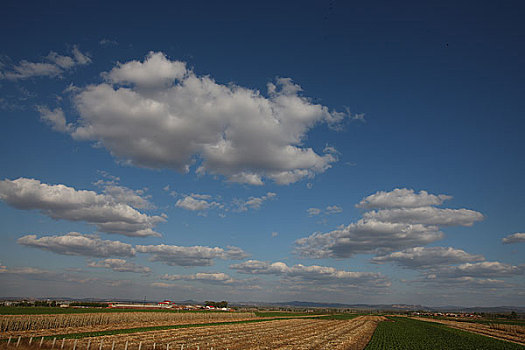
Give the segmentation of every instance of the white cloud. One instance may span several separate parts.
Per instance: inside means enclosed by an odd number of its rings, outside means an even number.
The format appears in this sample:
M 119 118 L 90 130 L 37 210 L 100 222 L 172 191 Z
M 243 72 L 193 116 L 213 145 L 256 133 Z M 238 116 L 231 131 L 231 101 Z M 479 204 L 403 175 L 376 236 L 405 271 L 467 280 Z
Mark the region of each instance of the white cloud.
M 137 265 L 135 263 L 124 260 L 126 259 L 109 258 L 101 261 L 91 262 L 88 263 L 88 267 L 100 268 L 104 268 L 119 272 L 147 273 L 151 273 L 151 269 L 148 267 Z
M 512 286 L 511 284 L 504 280 L 488 278 L 477 278 L 468 276 L 458 277 L 439 277 L 435 275 L 429 275 L 425 278 L 414 281 L 416 283 L 422 283 L 425 285 L 430 286 L 434 289 L 443 289 L 449 291 L 453 288 L 456 289 L 467 290 L 471 293 L 480 289 L 508 288 Z
M 265 201 L 271 200 L 275 198 L 276 194 L 272 192 L 269 192 L 264 195 L 260 197 L 250 197 L 246 200 L 242 200 L 238 199 L 234 200 L 234 207 L 235 205 L 234 211 L 239 212 L 243 212 L 248 210 L 249 209 L 256 209 L 254 210 L 260 209 L 260 208 Z
M 137 252 L 152 254 L 151 261 L 159 261 L 171 266 L 209 266 L 213 265 L 214 259 L 233 260 L 240 260 L 245 258 L 248 256 L 242 249 L 235 247 L 227 247 L 227 250 L 217 247 L 212 248 L 203 246 L 184 246 L 166 245 L 163 244 L 159 245 L 137 245 L 136 248 Z
M 363 218 L 346 226 L 341 226 L 337 229 L 326 233 L 316 233 L 296 241 L 297 252 L 301 255 L 316 258 L 348 258 L 355 254 L 365 254 L 369 253 L 384 255 L 396 250 L 401 250 L 425 245 L 443 239 L 443 234 L 440 230 L 440 226 L 462 225 L 467 227 L 484 218 L 481 213 L 465 209 L 444 209 L 428 206 L 432 204 L 440 204 L 451 196 L 430 194 L 425 191 L 415 192 L 409 189 L 396 189 L 390 192 L 378 192 L 362 200 L 357 206 L 364 208 L 388 208 L 380 210 L 374 210 L 363 213 Z
M 135 256 L 135 249 L 129 244 L 118 241 L 103 240 L 96 236 L 90 235 L 85 235 L 78 233 L 72 232 L 62 236 L 44 236 L 38 239 L 36 235 L 27 235 L 22 237 L 17 240 L 18 244 L 50 251 L 58 254 L 67 255 L 87 256 L 96 257 L 127 256 Z
M 25 79 L 33 77 L 40 76 L 55 77 L 60 75 L 63 71 L 59 66 L 53 63 L 36 63 L 23 60 L 16 66 L 12 67 L 12 71 L 7 71 L 3 73 L 4 77 L 9 80 L 14 80 Z
M 287 184 L 311 177 L 328 169 L 338 159 L 332 151 L 319 154 L 304 144 L 308 131 L 320 123 L 337 124 L 345 118 L 345 114 L 333 111 L 300 95 L 301 88 L 286 78 L 277 79 L 276 84 L 268 83 L 268 98 L 258 91 L 230 84 L 225 85 L 217 83 L 210 76 L 198 76 L 186 67 L 184 62 L 169 60 L 163 53 L 150 52 L 143 61 L 120 63 L 109 72 L 102 75 L 107 82 L 97 85 L 90 85 L 75 94 L 74 101 L 81 118 L 77 127 L 70 132 L 76 140 L 93 140 L 108 149 L 115 157 L 137 166 L 152 168 L 168 168 L 187 173 L 192 165 L 198 161 L 196 173 L 201 174 L 210 173 L 224 176 L 228 181 L 259 185 L 267 178 L 279 184 Z
M 408 248 L 413 246 L 424 245 L 434 242 L 443 238 L 443 235 L 436 226 L 428 226 L 417 224 L 406 224 L 361 220 L 356 223 L 352 223 L 345 227 L 340 228 L 327 233 L 315 233 L 308 237 L 296 240 L 297 250 L 301 255 L 316 258 L 325 258 L 329 257 L 342 258 L 348 258 L 355 254 L 375 253 L 379 253 Z
M 160 288 L 172 288 L 177 286 L 174 284 L 162 282 L 155 282 L 151 283 L 152 288 L 153 287 Z
M 311 216 L 316 216 L 320 214 L 322 212 L 321 209 L 317 208 L 309 208 L 306 210 L 310 217 Z
M 60 55 L 55 52 L 51 51 L 46 58 L 47 59 L 58 66 L 63 69 L 69 69 L 73 67 L 76 63 L 74 59 L 72 57 Z
M 490 262 L 485 260 L 484 262 L 472 263 L 466 263 L 459 265 L 442 267 L 433 272 L 436 276 L 453 278 L 462 277 L 504 277 L 524 274 L 525 270 L 525 265 L 516 266 L 495 261 Z
M 197 199 L 190 195 L 186 196 L 182 199 L 180 199 L 174 204 L 178 207 L 188 210 L 195 211 L 199 211 L 208 209 L 215 206 L 220 206 L 220 204 L 216 202 L 210 202 L 204 199 Z
M 83 221 L 95 225 L 101 232 L 121 234 L 128 236 L 161 236 L 152 229 L 157 224 L 166 220 L 163 216 L 149 216 L 136 210 L 128 204 L 119 202 L 118 198 L 105 194 L 98 194 L 92 191 L 79 190 L 63 185 L 48 185 L 34 179 L 20 178 L 15 180 L 6 179 L 0 182 L 0 199 L 15 208 L 28 210 L 35 209 L 54 219 L 62 219 L 74 221 Z
M 506 244 L 510 244 L 514 243 L 525 242 L 525 233 L 515 233 L 510 235 L 509 235 L 502 239 L 502 242 Z
M 247 199 L 234 198 L 231 202 L 223 202 L 221 196 L 213 196 L 209 194 L 200 194 L 192 193 L 189 195 L 185 194 L 181 194 L 182 198 L 177 200 L 175 206 L 181 208 L 192 211 L 197 211 L 201 212 L 214 209 L 220 211 L 219 216 L 224 217 L 226 216 L 225 212 L 234 212 L 238 213 L 247 211 L 251 209 L 256 210 L 260 209 L 261 207 L 266 201 L 273 200 L 277 195 L 271 191 L 262 196 L 258 197 L 251 196 Z M 206 214 L 200 213 L 198 215 L 204 215 Z
M 378 208 L 413 208 L 424 207 L 434 205 L 441 205 L 444 201 L 453 198 L 450 196 L 441 194 L 436 196 L 425 191 L 421 191 L 417 193 L 412 189 L 408 189 L 404 188 L 400 189 L 397 188 L 390 192 L 379 191 L 363 199 L 356 207 L 369 209 Z
M 92 62 L 91 58 L 86 54 L 81 52 L 76 45 L 73 48 L 72 52 L 76 61 L 79 65 L 83 65 L 88 64 Z
M 287 280 L 301 283 L 305 283 L 320 284 L 318 283 L 341 284 L 346 286 L 361 287 L 389 287 L 390 283 L 386 277 L 379 273 L 367 272 L 359 272 L 340 270 L 330 267 L 313 265 L 307 266 L 300 264 L 289 266 L 282 262 L 271 263 L 262 261 L 251 260 L 242 263 L 230 265 L 230 267 L 240 273 L 249 274 L 254 274 L 273 275 L 280 276 Z
M 71 124 L 67 124 L 65 116 L 63 110 L 60 108 L 56 108 L 52 110 L 44 106 L 38 106 L 37 109 L 41 116 L 41 119 L 52 127 L 53 130 L 61 132 L 66 132 L 71 129 Z
M 336 205 L 331 205 L 333 206 L 328 206 L 323 210 L 319 208 L 309 208 L 306 210 L 309 216 L 316 216 L 322 214 L 327 215 L 331 215 L 340 213 L 344 210 L 342 208 Z
M 103 193 L 112 198 L 117 202 L 127 204 L 133 208 L 144 209 L 154 209 L 155 207 L 144 195 L 144 190 L 133 190 L 129 188 L 123 186 L 117 185 L 110 185 L 103 185 Z
M 36 281 L 44 282 L 51 282 L 68 283 L 81 284 L 92 283 L 98 280 L 97 278 L 84 276 L 77 274 L 72 274 L 48 270 L 32 267 L 20 267 L 8 268 L 4 266 L 0 268 L 0 277 L 12 276 L 12 277 L 30 280 L 33 284 Z
M 411 268 L 430 268 L 442 265 L 456 264 L 461 263 L 477 261 L 483 261 L 484 257 L 480 255 L 473 255 L 459 249 L 455 249 L 451 247 L 416 247 L 392 253 L 387 255 L 375 257 L 371 261 L 375 263 L 394 262 L 400 265 Z
M 190 275 L 171 275 L 165 274 L 160 278 L 164 280 L 174 281 L 181 280 L 190 281 L 194 280 L 206 282 L 225 284 L 231 284 L 237 282 L 237 281 L 227 274 L 223 273 L 197 273 Z
M 168 60 L 164 54 L 151 52 L 143 62 L 134 60 L 126 63 L 119 63 L 108 73 L 102 75 L 110 82 L 114 84 L 128 84 L 133 85 L 140 89 L 168 88 L 174 81 L 182 79 L 188 72 L 185 62 Z
M 199 194 L 191 193 L 191 196 L 195 198 L 200 199 L 208 200 L 212 199 L 212 196 L 208 194 Z
M 329 215 L 341 213 L 343 210 L 342 208 L 336 205 L 332 205 L 334 206 L 327 206 L 325 210 L 326 214 Z
M 7 268 L 7 266 L 0 266 L 0 273 L 8 274 L 21 275 L 38 275 L 47 274 L 51 272 L 51 271 L 38 268 L 30 267 L 21 267 Z
M 117 41 L 105 38 L 99 41 L 99 44 L 102 46 L 114 46 L 118 45 L 118 43 Z
M 36 77 L 60 77 L 67 71 L 78 65 L 83 65 L 91 63 L 91 59 L 85 54 L 80 51 L 77 46 L 74 46 L 72 51 L 73 57 L 60 55 L 52 51 L 44 58 L 49 62 L 30 62 L 26 60 L 20 61 L 18 65 L 12 66 L 10 70 L 6 70 L 0 74 L 0 79 L 17 80 L 21 80 Z
M 366 220 L 374 220 L 383 222 L 400 223 L 409 223 L 413 224 L 417 223 L 427 225 L 454 226 L 471 226 L 474 222 L 483 220 L 484 216 L 480 213 L 472 210 L 464 209 L 444 209 L 432 207 L 420 207 L 418 208 L 405 208 L 387 209 L 375 211 L 370 211 L 363 214 L 363 218 Z

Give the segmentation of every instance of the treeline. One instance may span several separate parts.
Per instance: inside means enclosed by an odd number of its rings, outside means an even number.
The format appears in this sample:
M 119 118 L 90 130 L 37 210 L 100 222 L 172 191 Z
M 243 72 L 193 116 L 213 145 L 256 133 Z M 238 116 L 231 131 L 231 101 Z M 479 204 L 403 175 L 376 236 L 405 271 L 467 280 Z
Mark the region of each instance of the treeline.
M 228 306 L 228 302 L 226 301 L 214 302 L 216 301 L 205 301 L 205 306 L 208 306 L 218 308 L 227 308 Z
M 22 301 L 14 303 L 10 303 L 9 305 L 11 306 L 30 307 L 56 307 L 61 305 L 55 301 L 40 301 L 36 300 L 38 301 Z
M 72 307 L 101 307 L 103 308 L 108 307 L 108 303 L 100 302 L 73 302 L 69 304 L 71 308 Z

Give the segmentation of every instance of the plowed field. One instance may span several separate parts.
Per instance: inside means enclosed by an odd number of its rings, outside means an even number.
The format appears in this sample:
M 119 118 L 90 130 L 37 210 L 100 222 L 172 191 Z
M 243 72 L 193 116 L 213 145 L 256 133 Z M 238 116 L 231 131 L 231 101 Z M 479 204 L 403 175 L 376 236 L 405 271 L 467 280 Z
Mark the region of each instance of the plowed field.
M 377 316 L 362 316 L 349 320 L 334 320 L 301 318 L 297 319 L 275 320 L 253 323 L 228 324 L 217 326 L 206 326 L 189 328 L 115 335 L 78 339 L 66 339 L 63 349 L 71 350 L 76 343 L 76 350 L 83 350 L 88 348 L 88 342 L 90 349 L 139 350 L 167 350 L 192 349 L 207 350 L 256 350 L 282 350 L 286 349 L 303 350 L 309 349 L 316 350 L 335 350 L 364 349 L 377 326 L 385 318 Z M 58 339 L 54 348 L 61 347 L 62 340 Z M 43 347 L 50 347 L 50 341 L 46 340 Z

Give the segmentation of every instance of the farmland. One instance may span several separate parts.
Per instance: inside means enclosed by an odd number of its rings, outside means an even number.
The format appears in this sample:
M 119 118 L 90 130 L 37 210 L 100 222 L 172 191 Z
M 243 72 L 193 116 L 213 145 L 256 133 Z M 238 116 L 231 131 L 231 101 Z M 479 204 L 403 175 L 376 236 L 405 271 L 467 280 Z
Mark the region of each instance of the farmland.
M 2 337 L 15 336 L 46 336 L 52 334 L 60 334 L 101 331 L 123 328 L 146 327 L 153 327 L 173 325 L 249 320 L 256 317 L 254 313 L 248 312 L 244 313 L 230 312 L 147 312 L 138 311 L 122 313 L 100 313 L 40 315 L 0 315 L 0 330 Z
M 428 349 L 432 350 L 451 349 L 472 349 L 487 350 L 510 349 L 524 349 L 522 345 L 503 341 L 472 333 L 448 327 L 444 325 L 431 322 L 427 322 L 401 317 L 393 317 L 389 319 L 391 320 L 380 323 L 366 349 L 367 350 L 405 349 L 409 350 L 414 349 Z
M 503 340 L 511 341 L 525 345 L 525 326 L 519 324 L 474 322 L 460 322 L 453 320 L 432 319 L 420 318 L 424 320 L 441 324 L 457 329 L 463 330 L 474 333 L 488 336 Z
M 405 317 L 391 317 L 351 314 L 324 314 L 293 312 L 228 312 L 206 311 L 194 312 L 125 310 L 106 312 L 49 314 L 35 314 L 23 311 L 18 314 L 0 315 L 0 348 L 33 348 L 73 350 L 162 350 L 197 349 L 201 350 L 288 349 L 369 349 L 523 349 L 525 344 L 522 325 L 509 324 L 488 324 L 431 319 L 427 321 Z M 507 340 L 503 341 L 488 337 L 487 335 Z
M 108 349 L 149 350 L 154 348 L 161 349 L 190 349 L 211 350 L 228 349 L 232 350 L 265 349 L 363 349 L 371 337 L 377 325 L 384 318 L 377 316 L 361 316 L 348 320 L 331 320 L 308 318 L 277 319 L 260 322 L 223 324 L 219 326 L 206 326 L 191 328 L 182 328 L 175 330 L 165 330 L 103 336 L 78 339 L 65 339 L 64 349 L 85 349 L 92 345 L 93 349 L 102 347 Z M 49 338 L 44 343 L 44 347 L 51 347 Z

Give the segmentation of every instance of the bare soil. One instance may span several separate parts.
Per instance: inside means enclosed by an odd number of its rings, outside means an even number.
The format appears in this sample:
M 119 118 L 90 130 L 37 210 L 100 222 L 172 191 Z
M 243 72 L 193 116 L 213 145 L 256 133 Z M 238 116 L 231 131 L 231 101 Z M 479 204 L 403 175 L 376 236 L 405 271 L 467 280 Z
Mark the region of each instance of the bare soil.
M 375 316 L 362 316 L 349 320 L 329 320 L 306 318 L 268 321 L 267 322 L 221 325 L 146 332 L 77 339 L 65 339 L 63 350 L 70 350 L 74 347 L 78 350 L 139 350 L 197 350 L 283 350 L 287 349 L 302 350 L 359 350 L 364 349 L 370 340 L 379 322 L 384 321 L 385 317 Z M 62 340 L 57 339 L 53 348 L 60 349 L 62 345 Z M 44 341 L 43 348 L 51 348 L 51 341 Z M 39 345 L 39 338 L 33 343 Z

